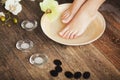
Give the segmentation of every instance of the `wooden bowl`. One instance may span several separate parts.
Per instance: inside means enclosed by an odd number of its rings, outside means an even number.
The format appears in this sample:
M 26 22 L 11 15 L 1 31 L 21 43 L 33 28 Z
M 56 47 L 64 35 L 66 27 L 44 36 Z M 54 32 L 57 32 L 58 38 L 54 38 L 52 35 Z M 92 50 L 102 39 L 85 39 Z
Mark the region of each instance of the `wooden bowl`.
M 82 35 L 75 39 L 65 39 L 58 35 L 60 34 L 58 34 L 66 25 L 62 23 L 60 18 L 62 13 L 68 8 L 69 8 L 69 7 L 71 4 L 66 3 L 68 4 L 63 4 L 59 5 L 59 10 L 60 16 L 54 21 L 50 21 L 46 15 L 46 14 L 43 15 L 41 19 L 41 27 L 46 36 L 53 40 L 53 41 L 57 42 L 61 44 L 75 46 L 80 45 L 84 45 L 89 44 L 93 42 L 99 38 L 101 37 L 105 30 L 106 25 L 105 22 L 104 18 L 100 12 L 97 13 L 97 15 L 96 19 L 91 22 L 87 29 Z

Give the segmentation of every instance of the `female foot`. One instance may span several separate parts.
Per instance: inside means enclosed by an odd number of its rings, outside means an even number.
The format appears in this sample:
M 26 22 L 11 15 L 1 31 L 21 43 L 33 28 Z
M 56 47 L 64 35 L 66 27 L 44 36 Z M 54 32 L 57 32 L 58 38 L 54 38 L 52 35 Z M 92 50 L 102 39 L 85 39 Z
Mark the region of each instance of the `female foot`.
M 94 21 L 92 20 L 95 19 L 97 11 L 100 6 L 105 0 L 87 0 L 85 3 L 79 10 L 75 16 L 71 21 L 72 22 L 68 23 L 66 27 L 60 32 L 59 31 L 59 35 L 63 37 L 63 38 L 70 39 L 76 38 L 82 34 L 83 34 L 83 32 L 87 29 L 88 25 L 92 22 L 90 21 Z M 69 21 L 69 17 L 68 19 L 69 15 L 66 19 L 67 19 L 66 22 Z
M 94 14 L 94 16 L 90 16 L 88 12 L 84 12 L 80 11 L 81 12 L 77 13 L 75 17 L 74 16 L 74 20 L 73 18 L 72 21 L 58 34 L 64 38 L 69 39 L 71 39 L 76 38 L 82 34 L 83 34 L 83 33 L 91 22 L 92 21 L 94 20 L 95 16 Z
M 62 15 L 61 18 L 63 23 L 68 23 L 70 20 L 71 22 L 71 20 L 80 8 L 82 5 L 86 0 L 74 0 L 74 1 L 70 7 L 71 8 L 69 8 L 66 10 L 65 11 Z

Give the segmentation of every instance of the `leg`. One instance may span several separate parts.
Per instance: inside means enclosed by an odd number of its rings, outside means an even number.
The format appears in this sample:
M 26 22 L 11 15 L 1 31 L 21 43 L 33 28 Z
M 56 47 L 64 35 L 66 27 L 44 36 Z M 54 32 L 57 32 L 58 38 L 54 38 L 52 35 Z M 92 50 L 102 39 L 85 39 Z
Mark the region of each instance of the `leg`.
M 81 6 L 86 0 L 74 0 L 74 1 L 69 9 L 68 9 L 62 14 L 61 18 L 63 23 L 68 23 L 74 16 L 77 12 L 78 10 Z
M 72 22 L 68 23 L 68 25 L 58 34 L 64 38 L 71 39 L 76 38 L 82 34 L 86 29 L 89 24 L 95 17 L 97 11 L 100 6 L 105 0 L 87 0 L 79 10 L 75 16 L 71 21 Z

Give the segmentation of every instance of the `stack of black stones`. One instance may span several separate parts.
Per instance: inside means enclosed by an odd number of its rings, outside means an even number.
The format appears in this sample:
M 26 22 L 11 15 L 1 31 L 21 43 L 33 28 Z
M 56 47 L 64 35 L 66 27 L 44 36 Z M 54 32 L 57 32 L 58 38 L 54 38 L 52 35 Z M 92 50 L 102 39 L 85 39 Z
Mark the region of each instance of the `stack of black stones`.
M 83 76 L 84 79 L 89 79 L 90 75 L 90 72 L 86 71 L 82 74 L 82 73 L 78 71 L 79 72 L 75 72 L 74 75 L 72 72 L 68 71 L 67 71 L 63 74 L 67 77 L 66 78 L 72 79 L 71 78 L 79 79 Z M 51 70 L 50 72 L 51 76 L 56 77 L 57 77 L 60 72 L 62 72 L 62 66 L 61 68 L 62 62 L 60 60 L 56 59 L 52 62 L 56 65 L 55 70 Z
M 61 61 L 56 59 L 56 60 L 53 61 L 55 65 L 56 65 L 55 70 L 51 70 L 50 73 L 53 77 L 57 77 L 60 72 L 62 72 L 62 66 L 61 68 L 62 62 Z

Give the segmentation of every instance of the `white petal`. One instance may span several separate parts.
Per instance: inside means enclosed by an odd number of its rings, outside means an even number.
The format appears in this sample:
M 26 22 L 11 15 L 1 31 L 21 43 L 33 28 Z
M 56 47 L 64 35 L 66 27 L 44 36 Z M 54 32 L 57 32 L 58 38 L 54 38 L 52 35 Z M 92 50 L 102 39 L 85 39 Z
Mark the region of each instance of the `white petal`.
M 8 6 L 13 5 L 14 5 L 14 1 L 8 0 L 5 2 L 5 8 L 6 10 L 10 10 L 10 7 Z
M 20 11 L 21 13 L 22 8 L 21 4 L 17 1 L 21 1 L 22 0 L 18 0 L 10 1 L 12 0 L 7 0 L 5 4 L 5 9 L 9 11 L 15 15 L 17 15 Z M 12 5 L 12 10 L 11 8 Z
M 15 15 L 16 15 L 20 12 L 22 11 L 22 7 L 20 3 L 16 4 L 17 6 L 16 5 L 16 10 L 13 12 L 11 12 Z
M 22 0 L 14 0 L 14 2 L 20 2 Z

